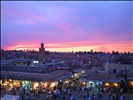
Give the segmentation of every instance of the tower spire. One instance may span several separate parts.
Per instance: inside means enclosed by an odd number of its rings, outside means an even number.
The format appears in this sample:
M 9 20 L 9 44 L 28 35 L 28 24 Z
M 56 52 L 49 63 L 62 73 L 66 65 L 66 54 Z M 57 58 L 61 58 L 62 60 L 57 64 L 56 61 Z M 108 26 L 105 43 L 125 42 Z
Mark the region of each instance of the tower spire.
M 44 44 L 42 40 L 41 47 L 42 48 L 44 48 Z

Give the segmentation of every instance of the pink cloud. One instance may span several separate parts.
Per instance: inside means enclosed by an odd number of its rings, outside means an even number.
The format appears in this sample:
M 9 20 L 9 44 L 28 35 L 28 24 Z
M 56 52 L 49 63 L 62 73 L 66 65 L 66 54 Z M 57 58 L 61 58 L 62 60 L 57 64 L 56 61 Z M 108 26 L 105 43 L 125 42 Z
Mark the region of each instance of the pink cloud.
M 41 22 L 46 22 L 47 21 L 45 17 L 40 14 L 42 13 L 39 13 L 36 9 L 31 7 L 29 10 L 29 8 L 24 10 L 25 9 L 20 9 L 18 5 L 15 5 L 15 8 L 10 7 L 13 9 L 9 10 L 3 9 L 1 11 L 3 20 L 4 19 L 10 21 L 14 23 L 21 24 L 26 24 L 24 23 L 29 24 L 35 24 Z M 9 17 L 4 17 L 5 15 Z

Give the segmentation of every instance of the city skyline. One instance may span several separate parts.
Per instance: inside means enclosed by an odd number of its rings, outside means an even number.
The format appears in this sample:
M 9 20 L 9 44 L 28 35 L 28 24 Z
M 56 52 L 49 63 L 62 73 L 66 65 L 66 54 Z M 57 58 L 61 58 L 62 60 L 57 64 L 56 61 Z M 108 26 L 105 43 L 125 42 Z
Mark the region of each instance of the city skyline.
M 88 51 L 90 50 L 108 52 L 117 51 L 122 52 L 126 51 L 133 52 L 133 44 L 132 37 L 133 39 L 132 30 L 132 1 L 107 1 L 109 2 L 101 1 L 49 1 L 51 2 L 45 1 L 2 1 L 1 4 L 1 45 L 2 49 L 8 50 L 8 49 L 12 50 L 16 49 L 17 50 L 30 49 L 39 50 L 40 44 L 43 41 L 46 50 L 53 51 Z

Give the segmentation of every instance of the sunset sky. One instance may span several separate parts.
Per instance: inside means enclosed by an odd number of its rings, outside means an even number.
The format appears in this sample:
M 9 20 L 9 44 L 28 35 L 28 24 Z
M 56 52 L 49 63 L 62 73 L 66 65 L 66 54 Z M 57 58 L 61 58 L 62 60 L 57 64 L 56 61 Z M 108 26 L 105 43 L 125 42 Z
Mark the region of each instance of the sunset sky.
M 133 28 L 132 30 L 133 16 L 132 17 L 133 10 L 132 5 L 133 5 L 132 1 L 107 1 L 109 2 L 101 1 L 2 1 L 1 4 L 1 45 L 2 49 L 7 50 L 14 50 L 33 49 L 38 51 L 41 43 L 43 40 L 46 50 L 53 51 L 90 51 L 91 48 L 95 51 L 99 51 L 110 52 L 114 50 L 121 52 L 127 51 L 133 52 Z

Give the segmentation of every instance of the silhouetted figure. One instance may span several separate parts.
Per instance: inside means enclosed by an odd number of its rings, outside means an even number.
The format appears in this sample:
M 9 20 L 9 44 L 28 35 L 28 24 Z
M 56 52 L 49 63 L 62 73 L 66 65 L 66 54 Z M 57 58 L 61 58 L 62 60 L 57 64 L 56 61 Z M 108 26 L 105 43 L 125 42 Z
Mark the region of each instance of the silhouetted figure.
M 116 100 L 120 99 L 119 98 L 117 93 L 116 96 Z
M 24 100 L 24 94 L 22 94 L 22 100 Z
M 123 95 L 123 100 L 125 100 L 125 95 Z
M 26 94 L 25 100 L 30 100 L 29 95 L 30 94 Z
M 54 95 L 54 100 L 58 99 L 57 98 L 57 95 L 55 93 Z

